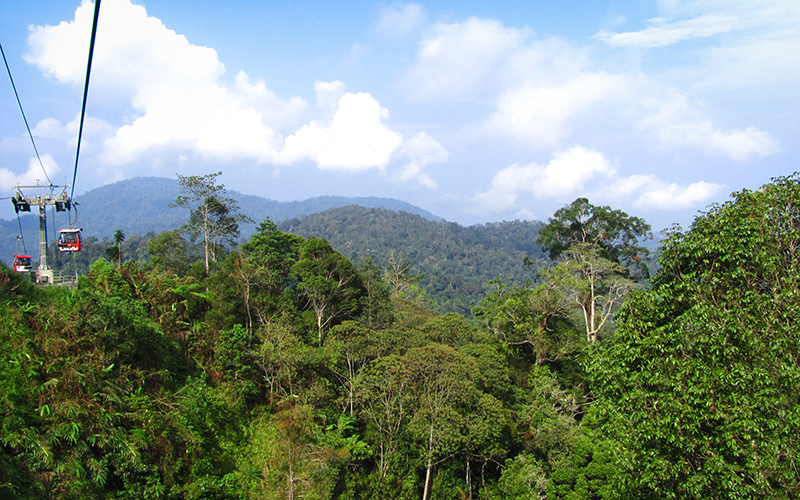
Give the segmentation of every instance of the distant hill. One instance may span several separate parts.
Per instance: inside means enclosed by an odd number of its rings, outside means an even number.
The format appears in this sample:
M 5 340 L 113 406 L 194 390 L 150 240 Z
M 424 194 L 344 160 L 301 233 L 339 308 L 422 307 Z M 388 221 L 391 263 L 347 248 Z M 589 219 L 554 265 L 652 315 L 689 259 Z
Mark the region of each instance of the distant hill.
M 178 228 L 188 220 L 188 213 L 185 209 L 169 207 L 179 194 L 179 185 L 176 179 L 152 177 L 140 177 L 110 184 L 90 191 L 76 198 L 78 214 L 77 226 L 84 228 L 84 236 L 94 236 L 99 239 L 112 236 L 117 229 L 121 229 L 126 235 L 155 233 Z M 442 219 L 420 208 L 399 200 L 389 198 L 324 196 L 301 201 L 281 202 L 228 190 L 228 196 L 237 200 L 243 213 L 258 223 L 268 218 L 276 222 L 337 207 L 356 204 L 367 207 L 378 207 L 415 213 L 434 222 Z M 20 233 L 17 220 L 0 220 L 0 259 L 9 264 L 17 250 L 16 236 Z M 20 216 L 27 252 L 38 258 L 38 217 L 35 213 Z M 52 241 L 55 228 L 66 227 L 69 222 L 65 213 L 56 214 L 55 221 L 48 212 L 48 236 Z M 241 226 L 242 237 L 247 238 L 255 232 L 255 223 Z
M 356 263 L 369 256 L 381 267 L 385 266 L 392 252 L 405 254 L 414 265 L 413 270 L 425 274 L 420 284 L 440 311 L 454 311 L 470 316 L 470 307 L 477 304 L 490 288 L 486 283 L 493 278 L 502 277 L 504 281 L 521 281 L 532 277 L 532 272 L 524 266 L 523 259 L 528 256 L 535 260 L 546 258 L 536 240 L 542 222 L 510 221 L 465 227 L 452 222 L 434 221 L 407 212 L 357 206 L 345 206 L 284 221 L 278 225 L 279 229 L 305 237 L 315 236 L 328 240 L 332 246 Z

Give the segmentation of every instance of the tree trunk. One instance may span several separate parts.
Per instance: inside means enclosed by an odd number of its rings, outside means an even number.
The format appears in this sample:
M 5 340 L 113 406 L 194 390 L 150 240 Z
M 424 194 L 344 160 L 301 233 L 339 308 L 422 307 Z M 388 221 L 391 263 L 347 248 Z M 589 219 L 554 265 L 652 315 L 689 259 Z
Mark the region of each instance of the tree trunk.
M 428 461 L 427 459 L 426 475 L 423 496 L 423 500 L 428 500 L 430 493 L 430 487 L 431 477 L 433 465 L 433 422 L 430 426 L 429 440 Z

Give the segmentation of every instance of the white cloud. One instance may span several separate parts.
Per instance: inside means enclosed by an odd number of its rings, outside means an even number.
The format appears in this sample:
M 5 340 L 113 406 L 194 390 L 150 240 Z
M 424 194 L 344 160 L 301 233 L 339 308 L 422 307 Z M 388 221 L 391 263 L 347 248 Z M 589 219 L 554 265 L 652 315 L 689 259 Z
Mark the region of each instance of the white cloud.
M 489 190 L 475 197 L 482 211 L 498 212 L 517 207 L 519 198 L 524 195 L 532 196 L 537 199 L 548 198 L 562 199 L 582 193 L 590 181 L 594 184 L 596 177 L 609 177 L 615 174 L 615 169 L 602 153 L 579 146 L 576 146 L 566 151 L 556 153 L 547 165 L 533 163 L 523 166 L 515 164 L 501 170 L 494 175 Z
M 293 134 L 286 138 L 284 148 L 275 160 L 280 164 L 289 164 L 304 160 L 313 160 L 320 169 L 349 171 L 353 172 L 374 169 L 383 170 L 402 141 L 402 136 L 383 124 L 382 120 L 388 118 L 388 111 L 379 104 L 369 93 L 346 93 L 338 101 L 333 119 L 327 124 L 317 121 L 312 121 Z
M 734 129 L 725 131 L 721 129 L 703 115 L 699 105 L 691 103 L 685 96 L 673 90 L 667 90 L 663 95 L 640 99 L 639 104 L 641 108 L 636 111 L 637 116 L 636 120 L 639 127 L 655 136 L 663 147 L 670 148 L 696 147 L 708 154 L 726 156 L 735 161 L 745 161 L 755 156 L 765 156 L 778 152 L 778 146 L 768 132 L 758 130 L 752 126 L 744 130 Z
M 226 71 L 213 49 L 194 45 L 127 0 L 105 0 L 103 9 L 92 76 L 93 88 L 128 103 L 136 113 L 128 122 L 106 136 L 102 161 L 117 168 L 117 174 L 104 172 L 112 178 L 120 175 L 120 169 L 146 158 L 161 157 L 215 161 L 254 160 L 258 162 L 285 165 L 312 159 L 319 168 L 354 172 L 372 169 L 383 171 L 402 142 L 402 136 L 383 124 L 389 113 L 369 93 L 346 93 L 343 82 L 317 82 L 314 86 L 317 99 L 316 118 L 308 121 L 308 104 L 301 98 L 280 99 L 261 82 L 254 82 L 243 72 L 238 73 L 231 87 L 220 81 Z M 82 84 L 83 70 L 74 54 L 84 54 L 86 49 L 76 50 L 90 28 L 92 5 L 85 3 L 77 9 L 74 21 L 32 29 L 27 60 L 63 83 Z M 405 175 L 429 186 L 436 183 L 420 171 L 434 159 L 413 153 Z M 43 120 L 38 128 L 43 135 L 69 137 L 56 120 Z M 409 5 L 401 10 L 407 27 L 422 11 Z M 284 141 L 281 131 L 289 135 Z
M 449 154 L 447 150 L 439 143 L 425 132 L 420 132 L 404 143 L 402 147 L 402 153 L 409 158 L 409 162 L 393 178 L 395 181 L 405 183 L 412 182 L 416 182 L 427 188 L 432 189 L 437 188 L 438 184 L 427 174 L 422 171 L 429 165 L 443 162 L 448 158 Z
M 239 73 L 232 88 L 227 88 L 219 79 L 226 71 L 213 49 L 193 45 L 184 37 L 167 28 L 156 18 L 148 17 L 145 9 L 126 0 L 108 0 L 103 3 L 93 66 L 92 90 L 111 99 L 123 99 L 137 114 L 106 140 L 102 161 L 110 165 L 123 166 L 141 158 L 166 154 L 176 157 L 184 151 L 205 160 L 226 161 L 248 158 L 263 162 L 271 161 L 280 145 L 275 128 L 298 124 L 297 115 L 306 109 L 305 103 L 297 98 L 282 102 L 261 83 L 252 83 L 244 73 Z M 85 1 L 77 10 L 73 22 L 34 28 L 29 39 L 30 49 L 25 59 L 62 82 L 82 85 L 85 70 L 86 36 L 91 27 L 92 5 Z
M 695 207 L 708 201 L 721 193 L 725 186 L 716 183 L 696 182 L 685 185 L 680 185 L 676 183 L 669 183 L 659 179 L 653 175 L 633 175 L 618 180 L 605 188 L 610 198 L 632 200 L 633 206 L 645 210 L 678 210 Z
M 553 201 L 567 203 L 580 196 L 586 196 L 594 200 L 610 200 L 616 205 L 631 205 L 644 210 L 679 210 L 692 207 L 707 201 L 721 192 L 724 186 L 705 182 L 696 182 L 685 185 L 666 182 L 653 175 L 643 175 L 619 176 L 617 170 L 603 154 L 577 145 L 566 151 L 555 154 L 547 166 L 534 163 L 522 166 L 516 164 L 500 170 L 494 175 L 490 188 L 476 197 L 477 206 L 475 210 L 481 213 L 495 213 L 512 210 L 519 216 L 532 217 L 532 207 Z
M 34 157 L 29 160 L 27 170 L 23 173 L 18 175 L 6 168 L 0 168 L 0 192 L 11 194 L 16 191 L 11 186 L 24 185 L 22 186 L 41 185 L 46 186 L 48 183 L 47 176 L 49 176 L 51 181 L 55 180 L 57 175 L 61 170 L 52 155 L 45 153 L 40 155 L 42 163 L 40 164 L 38 159 Z M 42 168 L 43 166 L 48 175 L 46 176 Z M 43 194 L 41 193 L 31 193 L 34 194 Z
M 599 32 L 595 37 L 614 47 L 644 47 L 648 48 L 665 46 L 694 38 L 709 37 L 739 28 L 742 24 L 737 17 L 721 14 L 708 13 L 691 19 L 677 21 L 669 23 L 662 19 L 653 19 L 648 21 L 653 25 L 641 31 L 622 33 Z
M 569 134 L 577 116 L 595 104 L 629 95 L 626 91 L 630 86 L 629 79 L 623 76 L 603 73 L 584 73 L 555 85 L 542 86 L 531 83 L 508 90 L 501 96 L 496 110 L 488 119 L 487 126 L 490 131 L 504 133 L 540 147 L 557 147 Z
M 529 35 L 529 31 L 506 27 L 497 21 L 474 18 L 470 18 L 463 22 L 452 24 L 436 24 L 433 28 L 433 33 L 421 42 L 416 65 L 409 72 L 404 83 L 407 92 L 412 98 L 421 100 L 445 97 L 449 99 L 468 98 L 485 89 L 487 82 L 495 76 L 494 71 L 502 67 L 505 60 Z
M 407 36 L 424 23 L 426 15 L 423 9 L 419 4 L 395 4 L 383 7 L 380 18 L 374 27 L 374 31 L 379 34 L 391 38 L 402 38 Z
M 676 72 L 687 86 L 715 95 L 730 89 L 755 88 L 760 96 L 796 95 L 795 83 L 800 76 L 800 3 L 795 0 L 760 0 L 756 2 L 749 0 L 676 0 L 668 2 L 658 2 L 661 18 L 649 21 L 650 26 L 642 30 L 620 33 L 600 32 L 595 37 L 615 47 L 659 47 L 691 40 L 706 39 L 705 43 L 684 44 L 682 56 L 689 63 Z

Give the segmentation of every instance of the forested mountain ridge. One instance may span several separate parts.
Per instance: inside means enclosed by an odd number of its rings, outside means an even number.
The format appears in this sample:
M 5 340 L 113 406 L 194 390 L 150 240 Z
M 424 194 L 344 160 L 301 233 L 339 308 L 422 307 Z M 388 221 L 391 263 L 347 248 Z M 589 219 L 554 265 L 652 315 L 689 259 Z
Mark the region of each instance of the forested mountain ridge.
M 488 282 L 495 278 L 517 282 L 532 278 L 532 271 L 523 263 L 526 257 L 534 261 L 546 258 L 536 240 L 541 223 L 528 221 L 507 221 L 466 227 L 447 221 L 435 222 L 411 213 L 352 205 L 333 209 L 284 221 L 277 226 L 282 230 L 305 237 L 314 236 L 328 240 L 333 247 L 355 262 L 370 258 L 381 268 L 386 268 L 391 257 L 401 258 L 411 265 L 410 271 L 423 274 L 418 283 L 439 311 L 454 311 L 469 316 L 470 310 L 489 290 Z
M 113 183 L 94 189 L 76 197 L 77 205 L 77 226 L 83 228 L 85 236 L 101 239 L 112 236 L 116 230 L 121 229 L 128 235 L 154 233 L 176 229 L 186 222 L 188 210 L 178 207 L 170 207 L 180 192 L 177 179 L 154 177 L 139 177 Z M 281 202 L 229 190 L 228 196 L 237 200 L 243 213 L 256 223 L 240 225 L 242 237 L 247 238 L 255 232 L 255 224 L 268 218 L 276 222 L 329 209 L 333 207 L 355 204 L 371 207 L 379 207 L 415 213 L 435 222 L 441 218 L 411 204 L 391 198 L 365 197 L 320 196 L 301 201 Z M 16 237 L 20 231 L 18 220 L 0 220 L 0 259 L 6 260 L 17 252 Z M 20 222 L 25 239 L 27 253 L 38 259 L 38 213 L 20 214 Z M 48 238 L 52 239 L 56 228 L 68 227 L 69 222 L 67 213 L 57 213 L 54 218 L 48 210 Z

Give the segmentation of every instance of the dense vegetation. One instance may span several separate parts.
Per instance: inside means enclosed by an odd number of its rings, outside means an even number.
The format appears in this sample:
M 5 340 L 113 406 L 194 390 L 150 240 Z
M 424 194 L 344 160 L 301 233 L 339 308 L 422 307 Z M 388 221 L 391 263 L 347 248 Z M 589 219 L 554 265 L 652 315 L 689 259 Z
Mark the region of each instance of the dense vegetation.
M 122 229 L 130 236 L 176 230 L 184 223 L 189 215 L 188 211 L 169 207 L 179 194 L 180 186 L 176 179 L 149 177 L 139 177 L 106 185 L 77 196 L 77 225 L 84 228 L 84 235 L 98 239 L 111 238 L 117 229 Z M 276 222 L 338 207 L 356 204 L 366 207 L 377 207 L 418 214 L 430 220 L 439 221 L 439 217 L 403 201 L 388 198 L 324 196 L 316 197 L 301 201 L 277 201 L 254 195 L 248 195 L 231 191 L 230 196 L 238 201 L 244 214 L 259 222 L 268 218 Z M 8 257 L 18 252 L 16 240 L 21 228 L 29 254 L 38 259 L 38 215 L 35 208 L 33 214 L 20 214 L 20 220 L 0 220 L 0 258 L 8 263 Z M 47 217 L 49 234 L 51 240 L 57 229 L 66 227 L 76 218 L 74 213 L 48 211 Z M 241 232 L 246 238 L 255 233 L 257 224 L 241 224 Z
M 0 491 L 2 498 L 337 498 L 341 499 L 430 498 L 522 499 L 657 498 L 793 498 L 799 495 L 797 465 L 800 430 L 800 333 L 794 325 L 800 305 L 800 178 L 781 178 L 755 192 L 744 191 L 699 217 L 688 231 L 675 227 L 661 248 L 660 267 L 646 288 L 638 284 L 644 252 L 635 239 L 592 238 L 620 227 L 638 238 L 649 229 L 638 218 L 578 201 L 549 220 L 546 228 L 569 227 L 573 232 L 552 232 L 561 244 L 554 264 L 529 283 L 500 280 L 476 305 L 473 323 L 456 313 L 440 314 L 396 294 L 384 270 L 368 259 L 356 265 L 323 239 L 282 232 L 269 220 L 236 252 L 217 248 L 207 273 L 203 254 L 176 231 L 151 236 L 140 253 L 116 246 L 133 261 L 96 259 L 76 288 L 39 288 L 7 269 L 0 270 Z M 593 321 L 586 310 L 601 311 Z
M 389 268 L 392 258 L 412 264 L 409 272 L 419 275 L 418 287 L 406 293 L 424 292 L 431 306 L 440 311 L 453 312 L 468 316 L 471 310 L 490 289 L 489 281 L 499 277 L 506 281 L 523 281 L 533 276 L 530 268 L 524 264 L 525 257 L 535 262 L 546 258 L 536 240 L 541 222 L 511 221 L 466 227 L 450 222 L 434 222 L 417 215 L 378 208 L 367 208 L 354 205 L 329 210 L 281 222 L 279 229 L 306 237 L 313 236 L 327 239 L 332 246 L 355 262 L 370 258 L 379 266 Z
M 471 310 L 492 287 L 489 283 L 492 279 L 501 278 L 507 282 L 520 282 L 533 277 L 533 272 L 524 262 L 526 258 L 535 262 L 547 260 L 536 240 L 541 223 L 525 221 L 512 221 L 464 227 L 454 223 L 432 221 L 415 214 L 351 205 L 281 222 L 278 227 L 282 230 L 305 237 L 316 237 L 328 240 L 332 247 L 357 264 L 369 258 L 381 268 L 388 270 L 392 257 L 411 265 L 406 274 L 419 276 L 402 294 L 441 312 L 456 312 L 470 318 Z M 117 245 L 112 238 L 87 237 L 85 241 L 84 250 L 77 254 L 59 254 L 52 244 L 47 262 L 56 269 L 85 274 L 93 262 L 101 257 L 109 258 L 108 249 Z M 148 243 L 158 235 L 150 231 L 144 234 L 127 233 L 120 246 L 122 261 L 149 261 Z M 191 260 L 200 256 L 196 247 L 188 245 Z M 188 216 L 187 210 L 172 208 L 178 212 Z M 161 234 L 176 234 L 168 231 Z

